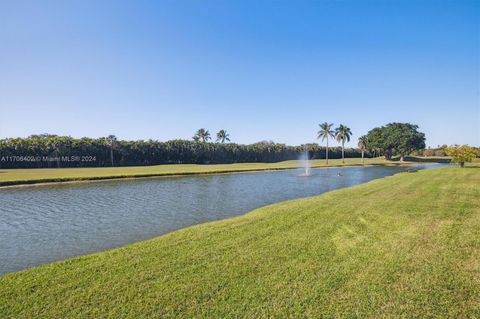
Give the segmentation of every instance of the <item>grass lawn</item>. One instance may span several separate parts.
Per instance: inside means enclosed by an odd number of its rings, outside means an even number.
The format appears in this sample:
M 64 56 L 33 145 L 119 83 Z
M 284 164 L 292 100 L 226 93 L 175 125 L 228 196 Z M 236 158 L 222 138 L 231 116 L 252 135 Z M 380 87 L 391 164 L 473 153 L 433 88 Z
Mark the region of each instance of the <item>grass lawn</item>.
M 195 164 L 181 164 L 146 166 L 120 167 L 92 168 L 18 169 L 0 169 L 0 186 L 52 182 L 58 182 L 122 178 L 179 175 L 184 175 L 203 174 L 272 170 L 297 168 L 299 164 L 298 161 L 288 161 L 273 163 L 253 163 L 201 165 Z M 362 165 L 361 158 L 347 158 L 344 165 L 341 159 L 337 159 L 329 160 L 329 166 Z M 365 165 L 396 165 L 401 164 L 397 161 L 387 161 L 382 158 L 375 158 L 371 159 L 365 159 Z M 311 160 L 311 167 L 327 167 L 325 160 Z M 434 162 L 437 159 L 431 158 Z M 411 162 L 404 162 L 407 164 Z
M 435 317 L 468 318 L 480 317 L 480 167 L 459 168 L 449 167 L 396 175 L 314 197 L 280 203 L 258 209 L 244 216 L 190 227 L 144 242 L 109 251 L 71 259 L 0 277 L 0 318 L 156 318 L 311 317 L 389 317 L 422 318 Z

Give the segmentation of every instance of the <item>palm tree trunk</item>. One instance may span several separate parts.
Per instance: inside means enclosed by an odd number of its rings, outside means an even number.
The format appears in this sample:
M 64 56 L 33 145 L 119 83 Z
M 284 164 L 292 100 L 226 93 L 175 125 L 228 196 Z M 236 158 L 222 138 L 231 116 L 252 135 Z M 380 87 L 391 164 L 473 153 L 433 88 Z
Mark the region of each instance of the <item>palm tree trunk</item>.
M 362 148 L 362 164 L 364 164 L 364 151 Z
M 114 166 L 113 157 L 113 145 L 110 150 L 111 164 L 112 168 Z
M 342 163 L 345 163 L 344 158 L 344 140 L 342 140 Z
M 329 148 L 328 143 L 328 138 L 327 136 L 327 140 L 326 153 L 326 163 L 328 166 L 328 146 Z

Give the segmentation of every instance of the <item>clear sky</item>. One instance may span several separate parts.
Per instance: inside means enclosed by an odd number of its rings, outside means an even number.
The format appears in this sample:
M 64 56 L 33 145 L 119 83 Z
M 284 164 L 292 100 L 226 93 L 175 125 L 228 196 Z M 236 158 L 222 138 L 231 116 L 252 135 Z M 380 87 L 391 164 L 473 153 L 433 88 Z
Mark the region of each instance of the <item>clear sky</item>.
M 264 140 L 293 144 L 315 141 L 318 124 L 325 121 L 349 126 L 354 134 L 351 146 L 356 145 L 356 139 L 372 128 L 392 121 L 417 123 L 427 136 L 427 145 L 462 143 L 480 146 L 479 58 L 479 41 L 480 1 L 419 0 L 349 1 L 197 1 L 47 1 L 0 0 L 0 138 L 46 133 L 65 135 L 98 137 L 114 134 L 121 139 L 159 139 L 190 138 L 198 128 L 204 127 L 213 133 L 226 128 L 234 142 L 249 143 Z

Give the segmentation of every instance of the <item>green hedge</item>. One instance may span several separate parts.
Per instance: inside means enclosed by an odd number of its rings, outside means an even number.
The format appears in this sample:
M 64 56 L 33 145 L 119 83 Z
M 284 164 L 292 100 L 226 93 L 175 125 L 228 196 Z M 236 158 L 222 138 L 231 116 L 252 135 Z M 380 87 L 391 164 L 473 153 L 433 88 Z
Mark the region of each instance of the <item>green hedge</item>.
M 140 141 L 116 141 L 114 147 L 113 154 L 115 166 L 126 166 L 149 165 L 178 163 L 201 164 L 263 162 L 274 162 L 297 159 L 304 151 L 304 146 L 291 146 L 269 142 L 263 142 L 249 145 L 230 143 L 226 144 L 214 143 L 201 143 L 185 140 L 174 140 L 163 142 L 152 140 Z M 26 138 L 12 138 L 0 140 L 0 168 L 75 167 L 100 167 L 111 166 L 110 153 L 111 147 L 107 138 L 83 138 L 79 139 L 63 136 L 42 135 Z M 325 148 L 315 144 L 308 144 L 310 158 L 321 159 L 325 158 Z M 329 149 L 329 158 L 341 158 L 341 147 L 334 147 Z M 346 149 L 345 157 L 359 157 L 361 153 L 358 149 Z M 67 161 L 61 157 L 93 157 L 94 159 Z

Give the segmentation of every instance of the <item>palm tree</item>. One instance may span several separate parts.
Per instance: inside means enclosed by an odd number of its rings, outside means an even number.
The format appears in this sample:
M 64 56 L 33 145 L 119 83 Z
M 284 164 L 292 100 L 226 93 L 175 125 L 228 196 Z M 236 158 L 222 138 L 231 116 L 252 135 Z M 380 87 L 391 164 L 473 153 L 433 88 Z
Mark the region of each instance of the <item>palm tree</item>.
M 329 137 L 333 138 L 335 137 L 335 133 L 332 129 L 333 123 L 329 124 L 327 122 L 323 122 L 325 123 L 319 124 L 320 128 L 320 131 L 319 129 L 317 139 L 322 139 L 322 141 L 326 139 L 326 164 L 328 164 L 328 155 L 329 145 L 328 143 Z
M 110 152 L 111 164 L 112 168 L 114 166 L 113 151 L 116 145 L 116 143 L 117 139 L 115 135 L 109 135 L 107 138 L 107 143 L 110 147 Z
M 228 135 L 227 131 L 222 129 L 217 134 L 217 142 L 225 143 L 224 142 L 226 141 L 230 141 L 229 137 L 229 133 Z
M 206 142 L 206 141 L 211 139 L 209 131 L 204 129 L 205 128 L 202 128 L 198 130 L 193 138 L 195 141 L 199 141 Z
M 335 133 L 336 139 L 340 144 L 341 141 L 342 147 L 342 163 L 345 163 L 344 158 L 344 145 L 345 141 L 349 142 L 352 134 L 351 129 L 346 126 L 341 124 L 340 126 L 335 129 Z
M 364 134 L 364 136 L 361 136 L 358 140 L 358 147 L 360 148 L 362 156 L 362 164 L 364 164 L 364 153 L 367 147 L 367 138 Z

